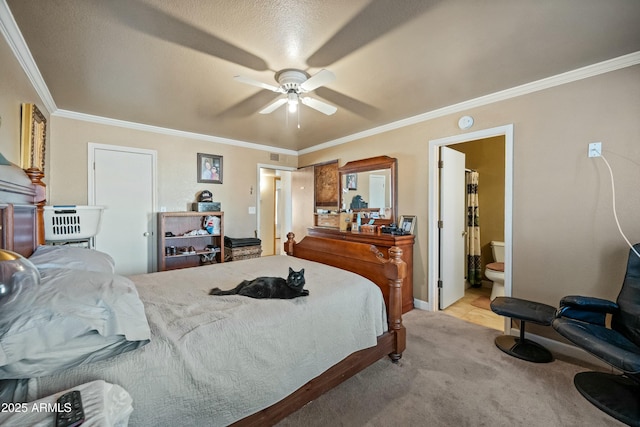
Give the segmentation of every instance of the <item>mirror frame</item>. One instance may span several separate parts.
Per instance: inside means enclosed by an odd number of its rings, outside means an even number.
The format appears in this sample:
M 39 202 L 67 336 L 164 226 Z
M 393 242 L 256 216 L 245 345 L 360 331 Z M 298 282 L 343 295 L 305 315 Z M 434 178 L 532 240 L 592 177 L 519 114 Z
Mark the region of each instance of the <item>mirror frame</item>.
M 397 202 L 397 159 L 387 156 L 378 156 L 375 157 L 349 162 L 343 166 L 338 168 L 339 174 L 340 195 L 339 200 L 339 206 L 343 205 L 343 193 L 342 189 L 343 175 L 354 173 L 373 171 L 383 169 L 390 169 L 390 186 L 391 192 L 390 197 L 392 210 L 390 219 L 377 219 L 376 223 L 380 224 L 382 223 L 386 224 L 395 223 L 398 217 Z

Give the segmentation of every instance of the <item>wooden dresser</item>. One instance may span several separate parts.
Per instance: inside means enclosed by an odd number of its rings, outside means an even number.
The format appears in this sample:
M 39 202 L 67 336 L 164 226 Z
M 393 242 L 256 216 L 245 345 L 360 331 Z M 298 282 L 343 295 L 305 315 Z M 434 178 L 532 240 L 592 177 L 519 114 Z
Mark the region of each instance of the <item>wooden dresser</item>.
M 375 245 L 388 259 L 388 249 L 393 246 L 399 247 L 403 252 L 402 259 L 407 265 L 407 273 L 402 290 L 402 313 L 405 313 L 413 309 L 413 249 L 415 238 L 413 235 L 393 235 L 381 233 L 379 234 L 345 231 L 329 228 L 314 227 L 308 229 L 308 234 L 311 236 L 364 243 Z M 388 304 L 388 282 L 386 278 L 366 270 L 360 274 L 375 282 L 381 289 L 386 303 Z

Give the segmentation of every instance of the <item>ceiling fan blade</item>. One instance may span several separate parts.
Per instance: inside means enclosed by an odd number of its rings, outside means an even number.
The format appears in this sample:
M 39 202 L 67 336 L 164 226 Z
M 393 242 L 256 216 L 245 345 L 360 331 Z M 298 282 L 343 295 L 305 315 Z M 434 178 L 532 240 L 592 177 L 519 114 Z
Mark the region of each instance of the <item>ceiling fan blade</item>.
M 309 92 L 321 86 L 323 86 L 335 80 L 336 77 L 334 73 L 326 69 L 323 69 L 302 83 L 298 86 L 305 92 Z
M 334 105 L 347 110 L 369 120 L 374 120 L 380 116 L 380 110 L 368 104 L 326 87 L 320 87 L 315 92 L 318 96 Z M 266 94 L 270 95 L 272 94 L 268 93 Z
M 246 118 L 253 115 L 281 96 L 265 90 L 260 90 L 232 106 L 217 114 L 216 117 L 223 119 L 233 119 Z
M 398 7 L 398 2 L 393 0 L 379 0 L 370 2 L 321 47 L 307 59 L 307 64 L 311 67 L 327 67 L 350 54 L 376 40 L 413 19 L 417 16 L 436 6 L 439 2 L 435 1 L 415 0 L 406 0 L 402 2 L 402 7 Z
M 282 92 L 281 88 L 276 86 L 272 85 L 250 78 L 240 75 L 234 76 L 234 80 L 243 83 L 255 86 L 275 92 Z
M 287 98 L 280 98 L 275 101 L 263 109 L 263 110 L 259 111 L 260 114 L 268 114 L 274 111 L 278 108 L 283 105 L 287 102 Z
M 254 70 L 265 71 L 269 69 L 268 64 L 261 58 L 247 51 L 225 41 L 215 36 L 211 33 L 198 28 L 190 23 L 161 10 L 158 6 L 146 5 L 141 2 L 133 2 L 129 0 L 115 0 L 108 2 L 103 2 L 102 6 L 110 9 L 115 18 L 136 32 L 142 32 L 157 38 L 225 60 Z
M 302 103 L 327 115 L 331 115 L 338 111 L 336 107 L 322 101 L 313 98 L 307 97 L 302 97 L 301 100 Z

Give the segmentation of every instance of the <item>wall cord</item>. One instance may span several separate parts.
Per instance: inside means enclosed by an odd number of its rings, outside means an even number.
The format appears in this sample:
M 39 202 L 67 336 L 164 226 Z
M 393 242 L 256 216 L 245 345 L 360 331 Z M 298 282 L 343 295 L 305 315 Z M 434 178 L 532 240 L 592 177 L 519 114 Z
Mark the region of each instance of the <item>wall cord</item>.
M 635 249 L 626 236 L 623 231 L 620 225 L 617 214 L 616 207 L 615 187 L 614 178 L 611 166 L 603 155 L 599 155 L 605 163 L 609 171 L 611 181 L 612 197 L 612 205 L 614 217 L 617 227 L 620 233 L 628 245 L 635 254 L 640 258 L 640 253 Z

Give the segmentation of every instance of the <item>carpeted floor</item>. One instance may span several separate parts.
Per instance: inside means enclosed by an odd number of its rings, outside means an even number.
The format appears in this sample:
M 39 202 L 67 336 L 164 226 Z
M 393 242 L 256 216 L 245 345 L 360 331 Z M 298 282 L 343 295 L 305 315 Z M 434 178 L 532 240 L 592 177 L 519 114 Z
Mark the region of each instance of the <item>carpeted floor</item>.
M 408 332 L 407 349 L 399 364 L 394 365 L 387 358 L 378 362 L 283 420 L 278 426 L 350 426 L 541 426 L 550 427 L 619 426 L 623 425 L 597 409 L 581 396 L 573 385 L 573 374 L 589 369 L 557 359 L 550 364 L 535 364 L 511 357 L 497 349 L 493 342 L 499 331 L 471 324 L 442 313 L 413 310 L 403 317 Z

